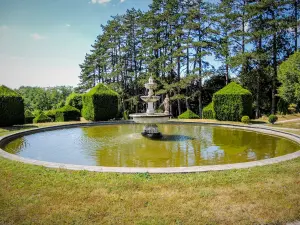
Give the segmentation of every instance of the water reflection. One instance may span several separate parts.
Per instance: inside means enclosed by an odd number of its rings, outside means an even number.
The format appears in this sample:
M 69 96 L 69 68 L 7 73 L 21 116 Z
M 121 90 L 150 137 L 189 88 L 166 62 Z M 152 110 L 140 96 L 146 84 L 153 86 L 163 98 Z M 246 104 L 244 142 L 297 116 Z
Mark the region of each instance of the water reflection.
M 159 125 L 159 129 L 164 136 L 161 140 L 153 140 L 143 137 L 140 133 L 143 129 L 143 125 L 133 124 L 125 125 L 108 125 L 96 127 L 89 127 L 60 130 L 29 135 L 15 140 L 8 144 L 5 148 L 8 151 L 23 156 L 41 160 L 57 162 L 90 165 L 134 167 L 167 167 L 190 166 L 233 163 L 250 161 L 274 157 L 297 151 L 299 148 L 297 144 L 285 139 L 253 132 L 203 125 L 183 125 L 167 124 Z

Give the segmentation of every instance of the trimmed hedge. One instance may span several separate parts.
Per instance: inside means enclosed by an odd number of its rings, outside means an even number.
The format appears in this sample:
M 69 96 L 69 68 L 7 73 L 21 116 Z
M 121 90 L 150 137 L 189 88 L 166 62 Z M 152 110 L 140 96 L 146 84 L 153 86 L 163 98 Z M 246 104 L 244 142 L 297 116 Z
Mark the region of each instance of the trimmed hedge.
M 232 82 L 226 86 L 222 89 L 217 92 L 213 95 L 213 105 L 215 113 L 216 119 L 222 121 L 241 121 L 242 116 L 249 116 L 251 119 L 252 111 L 252 96 L 251 92 L 245 89 L 241 86 L 234 82 Z
M 189 109 L 188 108 L 185 112 L 178 116 L 178 119 L 200 119 L 200 117 L 192 111 Z
M 211 102 L 211 103 L 207 105 L 207 106 L 203 108 L 202 117 L 204 119 L 215 119 L 215 112 L 213 106 L 213 102 Z
M 75 92 L 71 93 L 67 98 L 66 101 L 66 105 L 69 105 L 74 107 L 81 111 L 82 109 L 82 94 L 74 93 Z
M 52 119 L 44 114 L 45 113 L 42 113 L 33 119 L 33 123 L 41 123 L 52 122 Z
M 17 124 L 24 124 L 25 119 L 24 112 L 24 102 L 22 97 L 16 92 L 3 85 L 1 86 L 0 87 L 0 126 L 9 126 Z
M 25 122 L 26 124 L 30 124 L 33 123 L 33 120 L 35 117 L 31 111 L 27 110 L 25 112 Z
M 82 115 L 85 119 L 93 121 L 107 120 L 115 118 L 118 114 L 118 107 L 119 95 L 115 92 L 107 87 L 106 85 L 99 83 L 98 85 L 93 88 L 87 93 L 83 95 L 83 102 Z
M 46 110 L 45 115 L 51 118 L 53 122 L 54 120 L 55 122 L 56 114 L 56 110 L 50 110 L 48 111 L 47 112 Z
M 56 109 L 55 120 L 56 122 L 73 121 L 79 121 L 81 116 L 80 111 L 76 108 L 72 106 L 68 105 L 67 105 L 63 107 L 57 110 Z

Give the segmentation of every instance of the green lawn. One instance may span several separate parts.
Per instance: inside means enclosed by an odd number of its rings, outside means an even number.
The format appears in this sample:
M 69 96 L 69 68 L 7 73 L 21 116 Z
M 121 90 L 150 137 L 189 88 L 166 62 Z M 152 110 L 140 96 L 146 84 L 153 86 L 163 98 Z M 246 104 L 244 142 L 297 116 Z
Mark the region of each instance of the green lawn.
M 130 175 L 114 174 L 105 174 L 82 171 L 72 171 L 49 169 L 37 166 L 27 165 L 0 158 L 0 220 L 0 224 L 152 224 L 284 224 L 290 221 L 300 220 L 300 159 L 289 161 L 283 163 L 249 169 L 191 174 L 163 175 L 137 174 Z

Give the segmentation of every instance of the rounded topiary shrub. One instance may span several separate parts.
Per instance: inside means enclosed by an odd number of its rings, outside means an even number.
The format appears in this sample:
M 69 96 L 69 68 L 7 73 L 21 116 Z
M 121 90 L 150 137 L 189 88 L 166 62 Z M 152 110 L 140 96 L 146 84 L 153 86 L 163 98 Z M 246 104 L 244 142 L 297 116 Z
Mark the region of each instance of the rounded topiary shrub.
M 82 109 L 82 94 L 74 93 L 75 92 L 71 93 L 67 98 L 66 101 L 66 105 L 69 105 L 74 107 L 81 111 Z
M 43 123 L 52 122 L 52 119 L 44 114 L 45 113 L 42 113 L 33 119 L 33 123 Z
M 25 122 L 26 124 L 30 124 L 33 123 L 33 120 L 35 117 L 31 111 L 27 110 L 25 112 Z
M 192 111 L 189 109 L 188 108 L 185 112 L 178 116 L 178 119 L 200 119 L 200 117 Z
M 250 123 L 250 119 L 249 116 L 243 116 L 241 120 L 242 123 L 249 124 Z
M 89 91 L 88 93 L 84 94 L 82 99 L 83 101 L 82 115 L 85 119 L 93 121 L 107 120 L 115 118 L 118 114 L 118 102 L 119 98 L 118 94 L 114 91 L 110 89 L 105 85 L 100 83 Z
M 241 86 L 234 82 L 232 82 L 226 86 L 222 89 L 217 92 L 213 95 L 213 105 L 215 113 L 215 119 L 222 121 L 241 121 L 242 116 L 246 115 L 251 117 L 252 113 L 252 96 L 251 92 L 245 89 Z
M 55 119 L 56 122 L 73 121 L 79 121 L 81 116 L 80 111 L 76 108 L 72 106 L 68 105 L 65 106 L 61 108 L 56 110 Z
M 203 108 L 202 117 L 204 119 L 215 119 L 215 114 L 213 106 L 213 105 L 212 101 L 211 103 L 207 105 L 207 106 Z
M 4 86 L 0 86 L 0 126 L 10 126 L 16 124 L 24 124 L 25 119 L 24 114 L 24 105 L 23 98 L 16 92 L 3 85 Z
M 277 116 L 272 114 L 272 115 L 269 116 L 268 121 L 272 124 L 274 124 L 278 119 L 278 117 Z

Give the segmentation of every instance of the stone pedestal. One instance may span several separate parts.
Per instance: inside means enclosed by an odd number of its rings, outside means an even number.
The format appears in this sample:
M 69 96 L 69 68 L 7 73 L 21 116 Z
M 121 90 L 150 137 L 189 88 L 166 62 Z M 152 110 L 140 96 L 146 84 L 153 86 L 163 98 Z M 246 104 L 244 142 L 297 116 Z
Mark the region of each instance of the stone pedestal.
M 154 107 L 154 103 L 152 102 L 148 102 L 148 105 L 146 113 L 150 115 L 155 113 Z
M 158 139 L 162 137 L 162 135 L 158 130 L 158 128 L 156 124 L 149 124 L 145 125 L 143 132 L 141 134 L 146 137 L 153 139 Z

